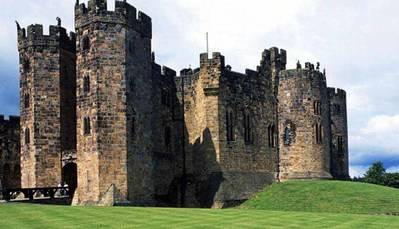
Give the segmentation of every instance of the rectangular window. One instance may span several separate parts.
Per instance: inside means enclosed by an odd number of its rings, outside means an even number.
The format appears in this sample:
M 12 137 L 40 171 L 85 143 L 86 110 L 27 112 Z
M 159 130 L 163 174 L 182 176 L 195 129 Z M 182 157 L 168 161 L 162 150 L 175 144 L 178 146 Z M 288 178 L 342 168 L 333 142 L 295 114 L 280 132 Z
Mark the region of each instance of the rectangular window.
M 91 129 L 90 118 L 86 117 L 85 117 L 83 121 L 84 131 L 84 135 L 90 135 L 91 133 Z

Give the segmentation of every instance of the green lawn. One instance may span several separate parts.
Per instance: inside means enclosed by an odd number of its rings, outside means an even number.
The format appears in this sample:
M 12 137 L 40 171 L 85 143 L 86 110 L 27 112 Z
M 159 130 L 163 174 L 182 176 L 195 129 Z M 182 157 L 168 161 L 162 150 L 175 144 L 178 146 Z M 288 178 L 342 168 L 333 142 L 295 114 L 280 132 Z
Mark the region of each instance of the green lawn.
M 36 228 L 40 229 L 47 228 L 399 228 L 399 217 L 389 216 L 356 215 L 346 214 L 318 213 L 286 212 L 257 210 L 237 209 L 220 210 L 198 209 L 172 209 L 150 208 L 140 208 L 118 207 L 109 208 L 54 206 L 44 205 L 12 204 L 0 204 L 0 228 L 28 228 L 32 229 Z
M 335 181 L 292 181 L 294 182 L 278 183 L 266 188 L 264 192 L 259 193 L 256 197 L 243 204 L 240 208 L 251 209 L 274 210 L 283 211 L 295 211 L 318 212 L 349 213 L 354 214 L 374 214 L 399 213 L 399 189 L 396 189 L 380 186 L 362 183 Z

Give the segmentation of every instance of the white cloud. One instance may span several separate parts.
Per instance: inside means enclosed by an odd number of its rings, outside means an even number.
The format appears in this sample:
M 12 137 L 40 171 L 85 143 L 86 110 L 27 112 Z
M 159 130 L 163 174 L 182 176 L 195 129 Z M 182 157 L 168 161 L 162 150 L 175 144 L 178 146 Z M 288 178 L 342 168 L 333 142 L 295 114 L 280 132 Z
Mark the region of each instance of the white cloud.
M 368 166 L 350 166 L 349 173 L 352 178 L 355 177 L 363 177 L 367 170 L 368 170 Z
M 394 167 L 389 167 L 386 171 L 389 173 L 399 173 L 399 166 L 392 166 Z

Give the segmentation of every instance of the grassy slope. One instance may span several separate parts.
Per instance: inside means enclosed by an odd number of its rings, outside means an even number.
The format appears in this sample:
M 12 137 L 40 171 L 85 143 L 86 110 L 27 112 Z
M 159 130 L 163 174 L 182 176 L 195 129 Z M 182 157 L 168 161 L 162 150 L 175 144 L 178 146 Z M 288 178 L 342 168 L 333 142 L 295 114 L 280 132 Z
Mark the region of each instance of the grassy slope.
M 60 206 L 30 205 L 24 204 L 0 204 L 0 228 L 5 228 L 9 229 L 18 228 L 28 228 L 32 229 L 39 228 L 122 228 L 332 228 L 399 228 L 399 217 L 322 213 L 285 212 L 252 210 L 240 209 L 218 210 L 198 209 L 171 209 L 149 208 L 93 208 L 95 207 L 83 208 Z
M 254 198 L 244 203 L 241 208 L 270 210 L 289 211 L 324 212 L 349 213 L 382 214 L 386 213 L 399 212 L 399 190 L 370 184 L 348 182 L 336 181 L 298 181 L 294 182 L 290 182 L 275 184 L 265 189 L 265 191 L 260 193 Z

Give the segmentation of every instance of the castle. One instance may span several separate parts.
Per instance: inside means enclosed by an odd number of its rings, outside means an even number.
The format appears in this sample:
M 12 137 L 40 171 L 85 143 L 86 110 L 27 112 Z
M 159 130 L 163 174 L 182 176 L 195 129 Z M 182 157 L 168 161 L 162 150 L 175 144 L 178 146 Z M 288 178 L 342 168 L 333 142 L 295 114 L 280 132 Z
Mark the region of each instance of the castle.
M 26 29 L 18 26 L 18 48 L 20 56 L 20 126 L 13 137 L 20 135 L 20 162 L 21 184 L 22 188 L 55 186 L 63 181 L 75 189 L 73 205 L 104 205 L 125 204 L 154 206 L 225 207 L 237 205 L 273 181 L 299 179 L 348 179 L 348 146 L 346 96 L 345 91 L 327 87 L 325 71 L 320 71 L 320 66 L 307 63 L 303 66 L 298 62 L 296 69 L 286 70 L 287 55 L 285 50 L 274 48 L 264 50 L 257 70 L 246 70 L 245 74 L 234 72 L 220 53 L 201 54 L 199 68 L 180 70 L 180 76 L 172 69 L 158 65 L 151 48 L 152 30 L 151 18 L 124 1 L 116 1 L 114 11 L 107 11 L 107 0 L 89 0 L 87 6 L 77 0 L 75 7 L 75 21 L 76 33 L 67 34 L 59 18 L 56 26 L 50 26 L 49 35 L 44 35 L 42 25 L 31 25 Z

